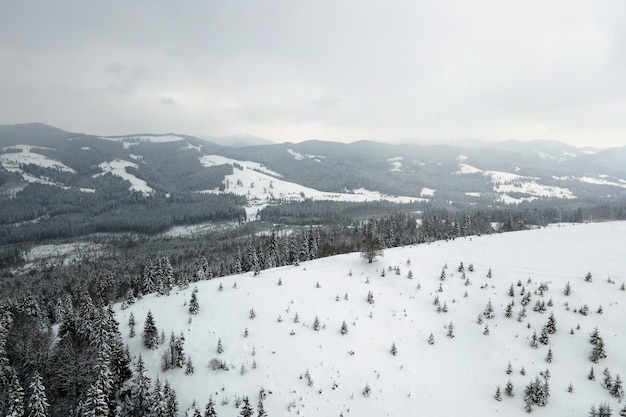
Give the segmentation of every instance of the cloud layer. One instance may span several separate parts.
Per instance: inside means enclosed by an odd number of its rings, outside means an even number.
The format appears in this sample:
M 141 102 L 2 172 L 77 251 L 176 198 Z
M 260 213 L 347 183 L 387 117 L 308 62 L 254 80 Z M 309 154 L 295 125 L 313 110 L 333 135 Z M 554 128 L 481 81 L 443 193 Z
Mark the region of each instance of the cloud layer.
M 0 20 L 0 123 L 39 121 L 70 130 L 109 134 L 153 131 L 224 135 L 242 131 L 278 141 L 299 141 L 313 138 L 348 141 L 368 138 L 392 141 L 436 141 L 467 138 L 494 140 L 556 139 L 578 145 L 615 146 L 626 144 L 626 28 L 621 22 L 626 14 L 626 3 L 617 0 L 592 2 L 573 0 L 506 2 L 496 0 L 464 1 L 345 1 L 241 0 L 225 1 L 193 0 L 181 3 L 158 0 L 149 1 L 43 2 L 28 0 L 4 4 Z

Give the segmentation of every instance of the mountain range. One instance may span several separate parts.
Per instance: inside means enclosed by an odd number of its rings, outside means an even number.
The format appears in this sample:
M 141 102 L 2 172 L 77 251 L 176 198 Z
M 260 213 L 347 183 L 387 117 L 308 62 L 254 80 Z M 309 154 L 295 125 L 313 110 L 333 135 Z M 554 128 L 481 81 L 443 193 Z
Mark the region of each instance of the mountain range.
M 202 138 L 176 133 L 158 134 L 143 133 L 117 136 L 102 136 L 71 132 L 38 123 L 0 126 L 0 197 L 4 202 L 0 207 L 0 242 L 10 243 L 107 231 L 157 232 L 175 225 L 220 220 L 256 220 L 267 205 L 314 200 L 356 203 L 385 200 L 391 203 L 414 204 L 429 203 L 446 206 L 498 208 L 527 203 L 566 206 L 570 208 L 601 203 L 623 202 L 626 197 L 626 146 L 592 152 L 554 141 L 472 143 L 468 147 L 447 145 L 389 144 L 370 141 L 347 143 L 314 140 L 298 143 L 275 143 L 243 134 L 224 139 L 225 146 Z M 27 229 L 41 229 L 41 224 L 48 224 L 46 231 Z M 249 146 L 242 142 L 266 143 Z
M 8 196 L 33 183 L 44 184 L 60 188 L 77 187 L 87 192 L 106 186 L 98 179 L 109 173 L 127 182 L 128 189 L 144 193 L 186 191 L 205 192 L 223 187 L 234 166 L 271 176 L 278 182 L 288 182 L 324 192 L 351 194 L 360 189 L 396 196 L 419 198 L 434 198 L 469 203 L 509 204 L 540 199 L 578 200 L 624 198 L 626 193 L 626 147 L 606 149 L 593 153 L 559 142 L 547 141 L 485 143 L 468 147 L 443 145 L 387 144 L 369 141 L 349 143 L 313 141 L 276 144 L 261 140 L 264 145 L 240 146 L 243 142 L 259 142 L 258 138 L 242 135 L 224 138 L 233 146 L 226 146 L 192 136 L 177 134 L 136 134 L 108 137 L 68 132 L 49 126 L 34 123 L 0 126 L 0 171 L 2 175 L 0 191 Z M 206 162 L 209 155 L 216 155 L 226 159 Z M 244 166 L 246 162 L 254 162 L 253 166 Z

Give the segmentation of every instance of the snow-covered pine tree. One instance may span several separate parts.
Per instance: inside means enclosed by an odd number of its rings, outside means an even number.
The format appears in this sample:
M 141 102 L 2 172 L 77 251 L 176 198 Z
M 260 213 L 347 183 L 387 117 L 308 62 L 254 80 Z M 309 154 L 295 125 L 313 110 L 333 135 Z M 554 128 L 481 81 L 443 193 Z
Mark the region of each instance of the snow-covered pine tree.
M 624 395 L 623 382 L 620 377 L 617 373 L 616 376 L 611 386 L 610 393 L 613 397 L 621 399 Z
M 218 338 L 218 341 L 216 350 L 218 354 L 220 354 L 224 352 L 224 349 L 222 343 L 221 338 Z
M 30 395 L 26 409 L 28 413 L 28 417 L 46 417 L 48 414 L 48 400 L 46 396 L 46 388 L 43 384 L 43 379 L 36 370 L 32 375 L 29 387 Z
M 502 398 L 500 386 L 497 386 L 496 391 L 494 397 L 496 400 L 497 401 L 502 401 Z
M 395 342 L 393 342 L 391 347 L 390 352 L 393 356 L 396 356 L 397 354 L 397 348 Z
M 252 417 L 254 413 L 254 411 L 247 396 L 244 396 L 242 400 L 243 402 L 242 408 L 239 414 L 243 417 Z
M 143 342 L 145 347 L 149 349 L 154 349 L 157 347 L 159 340 L 159 334 L 151 311 L 148 311 L 144 325 L 142 336 Z
M 217 417 L 217 413 L 215 409 L 215 403 L 212 397 L 211 395 L 206 405 L 204 416 L 205 417 Z
M 342 335 L 344 335 L 348 333 L 348 329 L 347 325 L 345 321 L 343 321 L 340 331 Z
M 190 314 L 195 315 L 199 314 L 198 313 L 200 308 L 197 297 L 198 289 L 196 286 L 192 292 L 188 310 Z
M 129 326 L 129 337 L 131 338 L 135 336 L 135 327 L 136 323 L 135 318 L 133 313 L 131 312 L 129 316 L 128 324 Z
M 313 323 L 313 330 L 318 331 L 320 330 L 320 322 L 318 317 L 316 316 Z
M 163 394 L 165 399 L 166 405 L 166 417 L 178 417 L 178 409 L 179 407 L 177 398 L 176 393 L 168 383 L 170 382 L 166 381 L 163 388 Z
M 511 380 L 509 380 L 506 385 L 505 388 L 505 392 L 507 396 L 512 397 L 514 396 L 514 388 L 513 384 Z

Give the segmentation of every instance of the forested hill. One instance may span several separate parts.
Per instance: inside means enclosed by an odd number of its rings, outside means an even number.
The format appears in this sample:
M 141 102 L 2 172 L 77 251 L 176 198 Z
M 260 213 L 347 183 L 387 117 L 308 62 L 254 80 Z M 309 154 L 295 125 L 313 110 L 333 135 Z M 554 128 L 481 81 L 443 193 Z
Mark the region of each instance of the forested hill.
M 0 243 L 14 243 L 103 232 L 129 231 L 143 233 L 160 232 L 174 225 L 221 220 L 240 222 L 258 219 L 264 207 L 309 200 L 321 201 L 368 202 L 455 204 L 474 207 L 497 207 L 532 202 L 547 202 L 572 207 L 601 201 L 608 204 L 626 200 L 626 148 L 611 149 L 592 154 L 558 142 L 503 142 L 470 147 L 423 145 L 393 145 L 367 141 L 349 143 L 315 141 L 249 146 L 225 146 L 183 134 L 137 134 L 109 137 L 69 132 L 49 126 L 34 123 L 0 126 Z

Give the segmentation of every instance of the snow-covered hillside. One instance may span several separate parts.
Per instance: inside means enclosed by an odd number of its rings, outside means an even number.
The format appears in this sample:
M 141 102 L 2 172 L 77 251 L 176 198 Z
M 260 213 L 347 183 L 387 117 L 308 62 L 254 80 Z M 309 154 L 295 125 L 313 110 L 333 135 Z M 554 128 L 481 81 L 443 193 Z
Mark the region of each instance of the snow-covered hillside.
M 248 219 L 255 220 L 259 211 L 271 202 L 279 201 L 302 201 L 306 199 L 357 202 L 361 202 L 385 200 L 397 203 L 406 203 L 421 200 L 420 198 L 401 196 L 390 196 L 361 188 L 354 190 L 350 193 L 341 193 L 325 192 L 281 179 L 282 175 L 269 169 L 261 164 L 249 161 L 241 161 L 216 155 L 205 155 L 199 158 L 203 165 L 208 167 L 228 164 L 233 166 L 233 174 L 226 176 L 223 182 L 224 186 L 223 192 L 219 188 L 202 191 L 209 193 L 232 193 L 238 195 L 246 196 L 247 200 L 246 212 Z
M 174 290 L 170 296 L 149 295 L 126 309 L 115 308 L 121 329 L 135 359 L 141 354 L 153 379 L 167 380 L 175 388 L 183 411 L 195 401 L 202 410 L 211 396 L 216 403 L 218 416 L 237 415 L 236 399 L 249 396 L 254 407 L 262 386 L 266 394 L 265 407 L 269 416 L 404 416 L 408 415 L 467 416 L 525 416 L 524 388 L 543 372 L 549 370 L 550 399 L 545 407 L 532 406 L 534 416 L 585 416 L 592 404 L 608 403 L 616 415 L 623 405 L 602 386 L 606 367 L 613 378 L 626 376 L 626 335 L 623 331 L 626 314 L 626 261 L 626 222 L 609 223 L 561 226 L 386 250 L 383 257 L 368 265 L 357 253 L 327 258 L 262 272 L 258 277 L 247 274 L 194 283 L 186 290 Z M 191 359 L 196 372 L 187 376 L 184 369 L 160 370 L 171 333 L 184 336 L 184 351 Z M 143 347 L 141 334 L 148 311 L 153 314 L 157 327 L 165 336 L 165 342 L 153 351 Z M 589 335 L 597 326 L 608 357 L 591 362 Z M 540 336 L 552 313 L 556 321 L 556 333 L 548 335 L 549 341 L 531 348 L 532 334 Z M 195 286 L 200 310 L 196 316 L 189 313 L 189 303 Z M 128 338 L 130 313 L 135 316 L 137 336 Z M 210 362 L 214 359 L 228 370 L 212 369 Z M 513 398 L 504 393 L 509 380 L 513 386 Z M 499 386 L 503 400 L 493 398 Z M 550 348 L 553 355 L 551 363 L 545 361 Z M 587 379 L 592 366 L 596 380 Z M 511 318 L 504 313 L 512 302 Z M 563 293 L 569 281 L 571 295 Z M 224 352 L 216 351 L 220 341 Z M 588 306 L 588 315 L 579 313 Z M 493 306 L 493 319 L 487 308 Z

